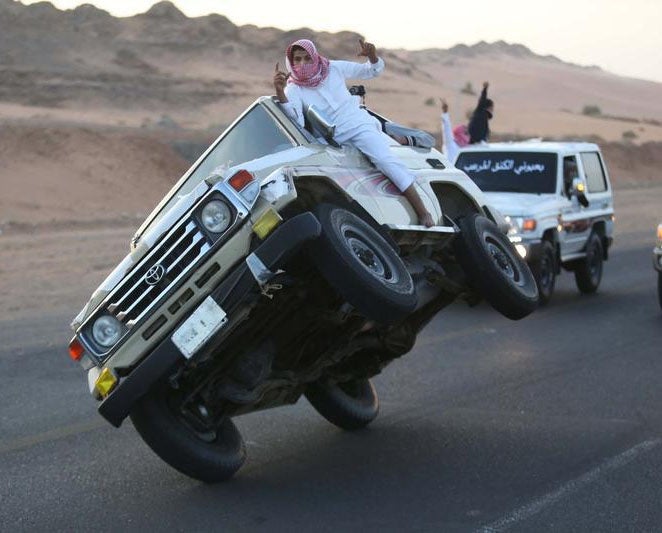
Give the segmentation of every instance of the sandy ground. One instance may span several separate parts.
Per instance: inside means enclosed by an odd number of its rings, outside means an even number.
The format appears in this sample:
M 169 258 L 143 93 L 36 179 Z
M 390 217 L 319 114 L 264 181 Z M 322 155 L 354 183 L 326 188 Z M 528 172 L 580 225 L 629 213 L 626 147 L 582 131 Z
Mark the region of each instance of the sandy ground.
M 142 221 L 187 168 L 188 164 L 172 147 L 173 134 L 134 128 L 113 128 L 90 125 L 85 126 L 57 123 L 44 123 L 36 119 L 30 122 L 0 124 L 0 320 L 27 317 L 48 309 L 69 319 L 76 315 L 94 290 L 128 251 L 130 238 Z M 636 230 L 650 233 L 651 247 L 654 242 L 654 230 L 662 218 L 662 186 L 658 170 L 662 165 L 662 143 L 636 146 L 606 142 L 602 147 L 606 157 L 614 187 L 617 219 L 616 246 Z
M 0 234 L 0 322 L 7 319 L 28 318 L 36 313 L 42 313 L 47 310 L 60 314 L 68 320 L 74 317 L 85 303 L 93 291 L 129 250 L 129 240 L 140 221 L 119 220 L 113 223 L 101 220 L 57 225 L 42 224 L 35 227 L 11 228 Z M 662 186 L 616 188 L 615 193 L 616 217 L 615 247 L 628 246 L 635 231 L 649 232 L 651 249 L 654 244 L 656 225 L 662 221 Z

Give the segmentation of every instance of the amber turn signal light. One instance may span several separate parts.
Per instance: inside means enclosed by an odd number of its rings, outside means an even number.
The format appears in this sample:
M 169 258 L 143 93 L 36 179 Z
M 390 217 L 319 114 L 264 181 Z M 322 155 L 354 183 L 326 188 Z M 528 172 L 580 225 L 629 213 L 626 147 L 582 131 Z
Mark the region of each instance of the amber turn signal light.
M 73 338 L 69 344 L 69 355 L 71 359 L 75 361 L 79 361 L 82 357 L 84 353 L 84 348 L 77 338 Z
M 238 192 L 242 191 L 248 184 L 254 180 L 254 178 L 252 174 L 246 170 L 240 170 L 229 179 L 229 183 L 232 188 Z
M 522 224 L 522 230 L 525 231 L 532 231 L 536 229 L 536 220 L 534 219 L 525 219 Z

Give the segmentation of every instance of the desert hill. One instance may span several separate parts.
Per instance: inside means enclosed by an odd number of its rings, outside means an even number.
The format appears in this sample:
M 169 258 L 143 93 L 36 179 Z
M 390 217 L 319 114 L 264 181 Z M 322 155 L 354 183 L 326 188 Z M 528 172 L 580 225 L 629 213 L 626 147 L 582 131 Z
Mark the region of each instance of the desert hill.
M 282 61 L 284 47 L 296 37 L 314 38 L 322 52 L 332 58 L 355 59 L 359 35 L 351 32 L 325 33 L 303 28 L 291 31 L 236 25 L 222 15 L 188 18 L 170 2 L 160 2 L 144 13 L 119 19 L 88 4 L 63 12 L 46 1 L 25 6 L 16 0 L 0 0 L 0 114 L 6 119 L 40 118 L 130 126 L 153 124 L 165 113 L 182 127 L 198 129 L 215 128 L 230 121 L 257 96 L 272 93 L 271 78 L 276 61 Z M 662 140 L 662 84 L 621 77 L 595 68 L 570 64 L 551 56 L 540 56 L 523 45 L 501 42 L 458 45 L 448 49 L 406 50 L 380 50 L 388 65 L 383 77 L 368 82 L 368 104 L 397 121 L 438 132 L 437 95 L 448 98 L 455 121 L 462 121 L 475 104 L 476 96 L 467 88 L 469 82 L 476 93 L 483 80 L 490 80 L 498 111 L 492 126 L 495 132 L 528 136 L 598 136 L 606 140 L 620 140 L 624 134 L 635 141 Z M 590 116 L 581 113 L 587 106 L 597 112 Z
M 0 0 L 0 232 L 117 224 L 136 226 L 189 165 L 191 158 L 259 95 L 272 94 L 271 79 L 275 63 L 283 60 L 283 51 L 289 42 L 300 37 L 314 38 L 322 52 L 332 58 L 355 59 L 359 35 L 351 32 L 321 33 L 305 28 L 291 31 L 236 25 L 222 15 L 188 18 L 169 2 L 160 2 L 143 14 L 119 19 L 88 4 L 63 12 L 46 1 L 26 6 L 15 0 Z M 449 100 L 454 121 L 459 123 L 474 106 L 481 81 L 489 79 L 497 110 L 492 125 L 495 138 L 538 136 L 554 138 L 599 138 L 616 186 L 646 186 L 659 182 L 662 152 L 662 84 L 621 77 L 592 66 L 572 65 L 552 56 L 541 56 L 522 45 L 500 41 L 425 50 L 379 50 L 388 65 L 383 77 L 366 82 L 368 105 L 394 120 L 428 130 L 439 137 L 439 95 Z M 591 115 L 582 112 L 586 106 L 594 108 Z

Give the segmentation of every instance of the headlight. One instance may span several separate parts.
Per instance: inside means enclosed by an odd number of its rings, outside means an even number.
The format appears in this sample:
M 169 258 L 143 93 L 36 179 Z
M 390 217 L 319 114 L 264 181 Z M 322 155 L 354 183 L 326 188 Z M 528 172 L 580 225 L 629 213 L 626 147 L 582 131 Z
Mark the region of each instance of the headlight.
M 222 233 L 227 230 L 231 223 L 232 214 L 228 205 L 224 202 L 220 200 L 213 200 L 206 204 L 201 213 L 201 219 L 202 223 L 207 230 L 214 233 Z
M 505 216 L 504 218 L 505 222 L 508 226 L 507 233 L 508 236 L 515 235 L 520 232 L 519 231 L 516 221 L 513 217 L 509 216 Z
M 662 224 L 659 224 L 657 228 L 657 239 L 659 243 L 662 243 Z
M 530 232 L 535 230 L 537 226 L 537 222 L 535 218 L 530 217 L 514 216 L 506 216 L 505 219 L 508 223 L 510 227 L 508 231 L 508 235 L 513 235 L 522 232 Z
M 122 326 L 120 322 L 112 316 L 104 315 L 97 319 L 94 323 L 92 330 L 92 334 L 95 341 L 100 345 L 104 347 L 111 347 L 120 339 L 122 332 Z
M 516 244 L 515 246 L 516 250 L 523 260 L 524 259 L 525 259 L 527 255 L 527 251 L 526 247 L 521 244 Z

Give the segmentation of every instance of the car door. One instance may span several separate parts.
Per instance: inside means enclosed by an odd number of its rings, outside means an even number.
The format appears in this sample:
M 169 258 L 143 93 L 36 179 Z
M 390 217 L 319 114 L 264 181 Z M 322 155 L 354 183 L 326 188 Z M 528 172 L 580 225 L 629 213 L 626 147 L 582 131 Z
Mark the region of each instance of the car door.
M 560 185 L 560 191 L 562 207 L 559 219 L 559 239 L 562 261 L 570 259 L 572 255 L 580 253 L 583 249 L 590 231 L 590 203 L 587 208 L 580 204 L 576 196 L 571 194 L 571 184 L 574 177 L 583 177 L 576 154 L 565 155 L 559 165 Z

